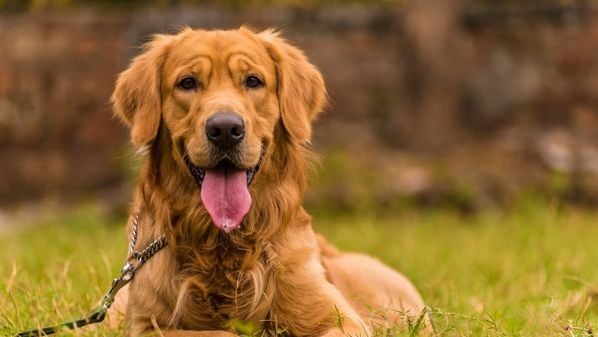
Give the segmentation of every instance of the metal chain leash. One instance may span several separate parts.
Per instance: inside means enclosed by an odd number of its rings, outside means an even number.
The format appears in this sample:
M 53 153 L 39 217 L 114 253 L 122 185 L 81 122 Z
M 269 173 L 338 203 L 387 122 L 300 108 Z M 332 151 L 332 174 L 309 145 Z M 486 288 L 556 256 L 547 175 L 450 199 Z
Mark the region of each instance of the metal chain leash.
M 136 272 L 142 265 L 168 244 L 165 235 L 163 235 L 153 241 L 141 251 L 135 251 L 137 239 L 139 222 L 140 220 L 141 208 L 139 208 L 134 216 L 129 247 L 129 255 L 124 266 L 122 268 L 119 276 L 113 280 L 110 288 L 103 298 L 99 306 L 94 309 L 83 318 L 65 322 L 59 325 L 35 329 L 18 333 L 15 337 L 39 337 L 54 334 L 64 329 L 73 329 L 80 328 L 87 325 L 102 322 L 105 318 L 108 310 L 114 302 L 116 293 L 132 280 Z
M 136 241 L 137 241 L 138 227 L 140 219 L 141 209 L 138 209 L 134 216 L 129 245 L 129 257 L 133 255 L 135 251 Z

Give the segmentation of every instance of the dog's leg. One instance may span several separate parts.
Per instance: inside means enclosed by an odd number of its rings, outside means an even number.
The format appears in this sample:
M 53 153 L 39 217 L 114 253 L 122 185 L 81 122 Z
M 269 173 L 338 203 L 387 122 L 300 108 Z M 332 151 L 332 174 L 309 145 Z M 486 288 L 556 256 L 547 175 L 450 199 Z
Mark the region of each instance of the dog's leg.
M 115 298 L 114 302 L 108 311 L 108 323 L 110 328 L 114 330 L 120 329 L 124 323 L 124 319 L 126 312 L 128 303 L 129 293 L 129 285 L 125 285 L 117 294 Z
M 306 286 L 303 295 L 298 295 L 294 298 L 289 298 L 294 304 L 287 303 L 280 301 L 277 306 L 281 316 L 285 317 L 283 323 L 288 329 L 291 335 L 304 336 L 345 337 L 349 336 L 356 337 L 365 337 L 369 336 L 369 329 L 364 323 L 360 317 L 342 296 L 338 290 L 324 280 L 320 285 L 311 284 Z M 296 312 L 286 311 L 283 307 L 292 308 L 297 302 L 301 302 L 302 312 Z M 315 331 L 320 331 L 320 334 L 316 335 Z M 293 310 L 297 310 L 296 306 Z
M 325 336 L 329 337 L 338 336 L 369 336 L 369 330 L 360 317 L 335 287 L 326 280 L 322 266 L 316 256 L 299 265 L 287 264 L 287 268 L 277 271 L 277 294 L 273 301 L 272 312 L 275 324 L 287 330 L 290 335 L 297 336 Z
M 362 254 L 334 252 L 323 250 L 322 259 L 328 278 L 366 322 L 369 326 L 388 327 L 406 326 L 410 323 L 419 326 L 420 335 L 430 335 L 433 331 L 429 315 L 425 311 L 425 305 L 421 297 L 416 289 L 407 278 L 374 258 Z
M 285 329 L 289 335 L 306 337 L 325 336 L 330 337 L 339 336 L 370 336 L 369 328 L 336 287 L 327 280 L 320 256 L 320 251 L 314 234 L 310 226 L 297 226 L 286 230 L 283 236 L 278 237 L 273 248 L 276 255 L 275 273 L 276 290 L 271 307 L 271 315 L 272 323 L 278 328 Z

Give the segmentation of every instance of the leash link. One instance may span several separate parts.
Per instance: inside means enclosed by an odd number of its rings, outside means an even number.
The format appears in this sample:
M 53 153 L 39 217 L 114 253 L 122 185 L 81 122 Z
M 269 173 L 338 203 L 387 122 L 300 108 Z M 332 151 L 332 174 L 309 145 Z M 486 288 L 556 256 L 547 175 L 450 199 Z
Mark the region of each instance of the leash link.
M 166 235 L 162 235 L 140 251 L 135 251 L 135 247 L 137 240 L 138 230 L 141 208 L 137 210 L 134 217 L 129 246 L 129 256 L 121 270 L 119 276 L 113 279 L 110 288 L 103 298 L 99 306 L 94 309 L 83 318 L 65 322 L 59 325 L 55 326 L 34 329 L 18 333 L 15 337 L 39 337 L 54 334 L 64 329 L 74 329 L 83 327 L 90 324 L 99 323 L 105 319 L 108 310 L 112 305 L 118 292 L 133 279 L 137 270 L 159 251 L 167 245 Z

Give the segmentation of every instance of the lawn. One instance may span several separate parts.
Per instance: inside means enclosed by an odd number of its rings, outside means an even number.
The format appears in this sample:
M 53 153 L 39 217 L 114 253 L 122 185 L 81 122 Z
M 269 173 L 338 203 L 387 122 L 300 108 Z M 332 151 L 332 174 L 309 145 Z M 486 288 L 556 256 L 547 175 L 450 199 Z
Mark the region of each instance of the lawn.
M 315 227 L 341 248 L 369 253 L 376 256 L 409 276 L 420 290 L 431 310 L 438 336 L 595 336 L 591 329 L 598 326 L 598 212 L 567 209 L 548 203 L 528 201 L 508 212 L 487 211 L 467 216 L 444 210 L 413 210 L 394 215 L 355 214 L 347 215 L 315 214 Z M 76 317 L 86 312 L 98 302 L 121 265 L 126 252 L 126 242 L 122 227 L 125 219 L 102 217 L 94 207 L 82 207 L 76 211 L 0 235 L 0 334 L 9 336 L 24 328 L 55 323 Z M 117 336 L 100 328 L 87 330 L 77 336 Z M 409 331 L 388 334 L 388 336 L 408 336 Z

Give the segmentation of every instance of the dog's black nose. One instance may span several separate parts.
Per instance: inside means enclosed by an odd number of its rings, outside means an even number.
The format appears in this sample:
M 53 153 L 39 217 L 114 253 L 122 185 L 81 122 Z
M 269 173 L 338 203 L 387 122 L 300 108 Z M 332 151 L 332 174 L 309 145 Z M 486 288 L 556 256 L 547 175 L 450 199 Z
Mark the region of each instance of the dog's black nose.
M 243 119 L 239 115 L 228 112 L 224 112 L 220 113 L 217 113 L 208 119 L 206 125 L 206 134 L 208 139 L 214 144 L 220 147 L 228 147 L 237 144 L 244 138 L 245 132 L 245 127 Z

